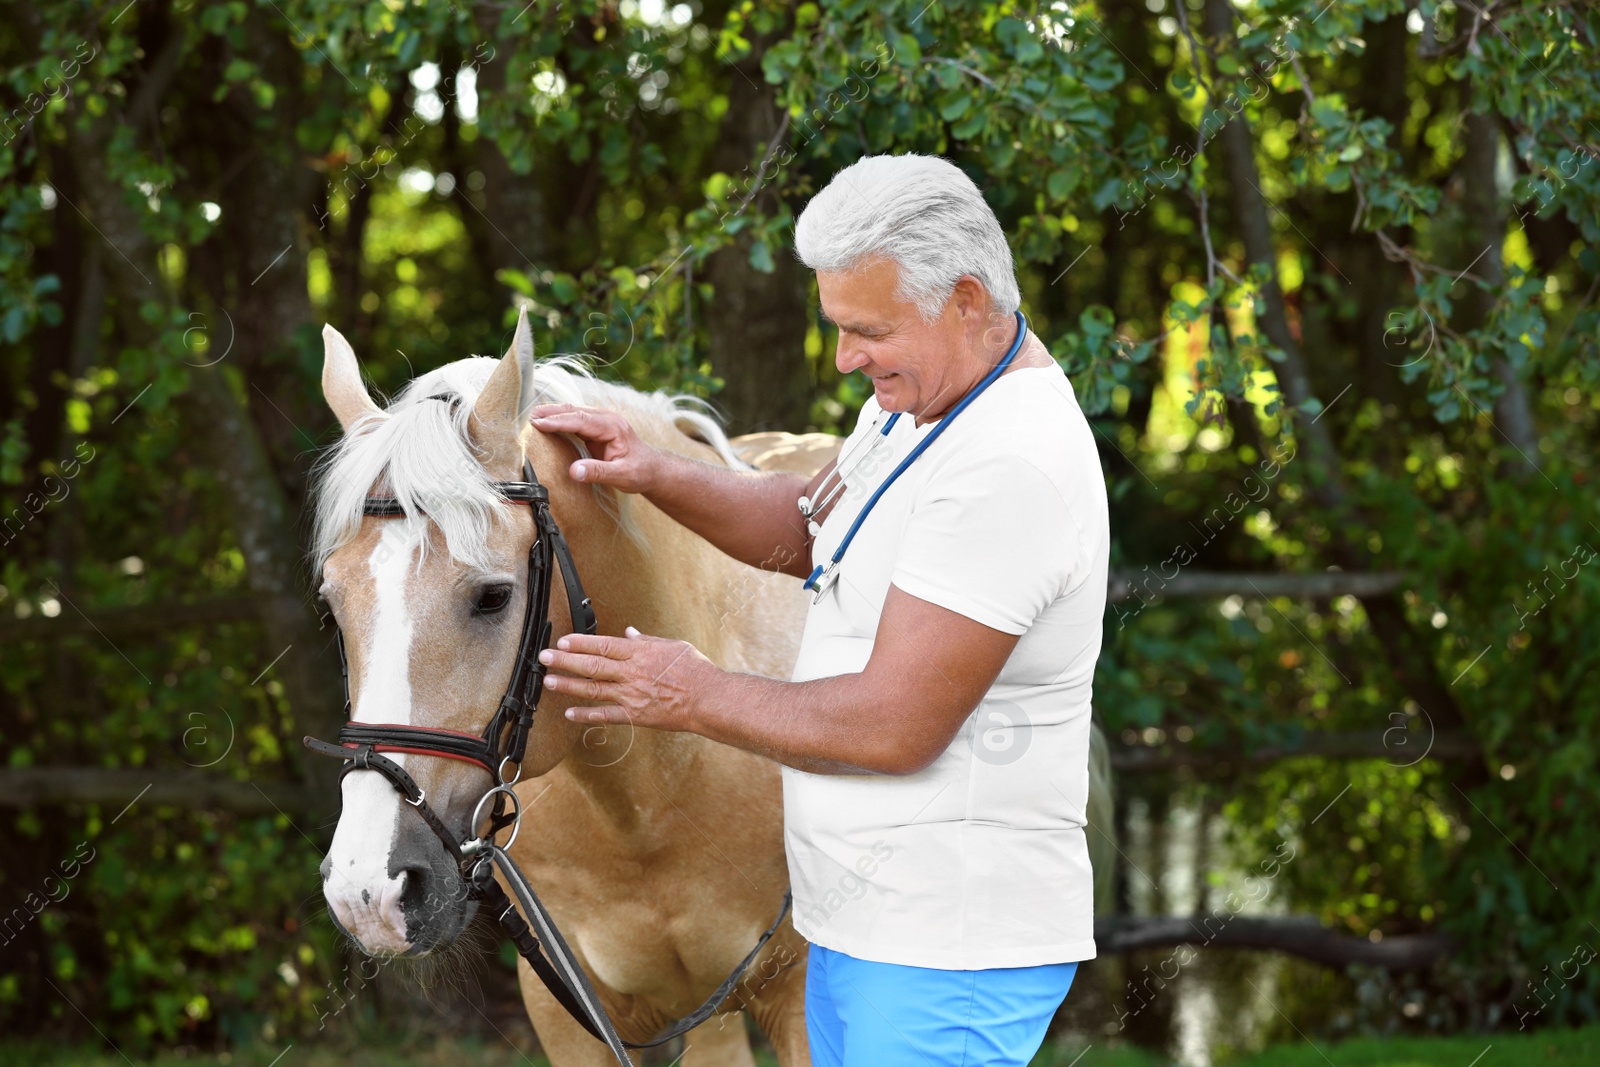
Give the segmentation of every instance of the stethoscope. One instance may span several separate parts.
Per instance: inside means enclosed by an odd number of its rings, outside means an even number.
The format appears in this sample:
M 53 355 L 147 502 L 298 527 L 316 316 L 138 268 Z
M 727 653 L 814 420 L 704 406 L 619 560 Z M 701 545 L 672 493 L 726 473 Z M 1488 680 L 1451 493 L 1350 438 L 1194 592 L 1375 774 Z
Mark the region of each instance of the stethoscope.
M 1014 312 L 1018 327 L 1016 336 L 1003 359 L 965 395 L 879 486 L 860 511 L 826 565 L 817 565 L 804 583 L 804 589 L 815 592 L 814 603 L 818 603 L 837 578 L 837 567 L 870 511 L 893 483 L 948 427 L 962 411 L 999 377 L 1014 360 L 1027 336 L 1027 320 L 1020 311 Z M 798 502 L 798 507 L 811 535 L 815 537 L 821 528 L 814 517 L 826 508 L 845 487 L 846 480 L 888 435 L 902 413 L 896 411 L 879 427 L 876 421 L 872 430 L 859 440 L 852 455 L 841 458 L 830 477 L 820 484 L 816 501 L 803 495 Z M 840 474 L 848 457 L 851 464 L 844 476 Z M 865 451 L 860 450 L 863 443 L 868 443 Z M 828 488 L 830 480 L 837 478 L 834 484 Z

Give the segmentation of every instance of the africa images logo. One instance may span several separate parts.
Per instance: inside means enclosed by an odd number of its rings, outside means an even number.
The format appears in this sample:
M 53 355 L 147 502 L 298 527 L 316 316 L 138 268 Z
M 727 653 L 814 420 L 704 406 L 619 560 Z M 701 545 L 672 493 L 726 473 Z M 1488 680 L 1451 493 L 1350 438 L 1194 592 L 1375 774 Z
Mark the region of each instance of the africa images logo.
M 977 759 L 992 766 L 1007 766 L 1021 759 L 1031 745 L 1033 728 L 1030 718 L 1020 706 L 1007 700 L 985 700 L 978 710 L 972 736 L 973 752 Z

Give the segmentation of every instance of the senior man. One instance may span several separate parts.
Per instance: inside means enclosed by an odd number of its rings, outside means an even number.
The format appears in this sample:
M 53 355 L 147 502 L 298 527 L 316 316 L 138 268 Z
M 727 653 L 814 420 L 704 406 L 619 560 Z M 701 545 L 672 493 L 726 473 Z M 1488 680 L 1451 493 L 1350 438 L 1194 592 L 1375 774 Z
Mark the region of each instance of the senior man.
M 716 468 L 644 446 L 619 414 L 554 406 L 535 409 L 535 427 L 583 436 L 594 455 L 572 464 L 572 478 L 637 493 L 735 558 L 808 578 L 809 608 L 797 664 L 789 682 L 722 671 L 687 644 L 627 631 L 625 638 L 568 636 L 544 654 L 551 689 L 591 702 L 567 712 L 574 720 L 690 731 L 768 756 L 783 765 L 785 836 L 797 931 L 811 942 L 805 1008 L 813 1062 L 823 1066 L 1027 1064 L 1082 961 L 1094 957 L 1092 876 L 1085 837 L 1092 675 L 1101 642 L 1109 541 L 1106 495 L 1090 430 L 1063 372 L 1023 321 L 1011 254 L 999 223 L 971 179 L 936 156 L 869 156 L 841 171 L 806 207 L 795 228 L 798 256 L 815 271 L 823 314 L 838 327 L 837 368 L 867 374 L 874 388 L 837 460 L 816 477 Z

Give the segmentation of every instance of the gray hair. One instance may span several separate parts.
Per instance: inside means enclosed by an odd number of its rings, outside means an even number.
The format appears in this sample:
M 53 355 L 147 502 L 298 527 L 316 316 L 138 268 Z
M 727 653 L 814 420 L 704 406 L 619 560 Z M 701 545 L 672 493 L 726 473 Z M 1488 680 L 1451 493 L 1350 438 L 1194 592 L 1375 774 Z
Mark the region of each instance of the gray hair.
M 811 199 L 797 221 L 795 239 L 798 257 L 813 271 L 849 271 L 869 256 L 893 258 L 900 270 L 896 296 L 915 304 L 924 322 L 938 317 L 960 276 L 972 274 L 984 285 L 998 314 L 1009 315 L 1021 305 L 1011 251 L 997 218 L 972 180 L 954 164 L 937 156 L 908 154 L 867 156 L 838 172 L 826 187 Z

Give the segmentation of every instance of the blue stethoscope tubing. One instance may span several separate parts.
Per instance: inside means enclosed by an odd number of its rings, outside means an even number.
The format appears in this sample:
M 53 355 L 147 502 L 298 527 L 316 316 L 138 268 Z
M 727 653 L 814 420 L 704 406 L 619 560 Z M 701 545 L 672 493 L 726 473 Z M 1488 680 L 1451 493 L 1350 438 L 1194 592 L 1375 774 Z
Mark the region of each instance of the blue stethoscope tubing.
M 817 592 L 819 600 L 824 588 L 818 580 L 828 577 L 837 566 L 868 515 L 877 502 L 898 478 L 949 426 L 963 411 L 1007 369 L 1019 352 L 1027 335 L 1027 320 L 1020 310 L 1014 312 L 1018 327 L 1016 336 L 1003 359 L 975 386 L 969 391 L 878 487 L 860 511 L 826 565 L 816 565 L 802 588 Z M 880 433 L 886 437 L 902 413 L 895 412 Z

